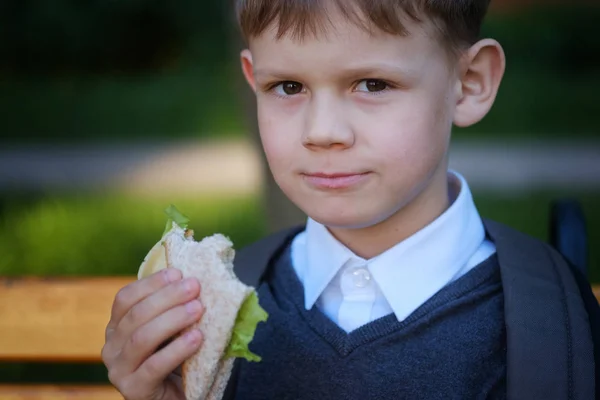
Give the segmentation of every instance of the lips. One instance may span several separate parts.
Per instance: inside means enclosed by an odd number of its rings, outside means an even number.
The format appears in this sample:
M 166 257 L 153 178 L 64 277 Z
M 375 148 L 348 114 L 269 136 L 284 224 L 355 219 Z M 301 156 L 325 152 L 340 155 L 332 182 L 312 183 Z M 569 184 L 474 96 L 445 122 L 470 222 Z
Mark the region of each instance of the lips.
M 370 174 L 369 172 L 349 173 L 330 173 L 316 172 L 314 173 L 307 173 L 303 174 L 303 177 L 308 184 L 319 189 L 345 189 L 353 187 L 365 181 Z

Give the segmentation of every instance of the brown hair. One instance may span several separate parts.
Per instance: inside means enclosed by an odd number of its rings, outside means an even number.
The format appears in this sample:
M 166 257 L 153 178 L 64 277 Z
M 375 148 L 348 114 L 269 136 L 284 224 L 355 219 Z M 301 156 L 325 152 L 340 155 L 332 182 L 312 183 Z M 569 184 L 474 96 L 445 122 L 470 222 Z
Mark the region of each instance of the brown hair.
M 246 40 L 261 34 L 273 25 L 277 27 L 277 38 L 288 34 L 301 39 L 310 34 L 315 36 L 326 29 L 327 18 L 326 9 L 328 5 L 333 3 L 344 16 L 369 32 L 372 24 L 383 32 L 405 36 L 409 33 L 402 21 L 407 17 L 417 22 L 432 21 L 439 36 L 445 42 L 450 53 L 455 54 L 461 47 L 475 43 L 479 38 L 480 31 L 490 0 L 235 0 L 238 23 L 243 35 Z

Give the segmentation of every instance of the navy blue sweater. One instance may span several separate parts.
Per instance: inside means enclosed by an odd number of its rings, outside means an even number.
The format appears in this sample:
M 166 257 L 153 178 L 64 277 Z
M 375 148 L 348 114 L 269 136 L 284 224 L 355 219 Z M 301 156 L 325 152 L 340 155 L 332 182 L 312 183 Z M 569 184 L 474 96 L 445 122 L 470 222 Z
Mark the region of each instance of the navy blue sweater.
M 445 399 L 506 399 L 506 338 L 501 280 L 497 257 L 493 256 L 456 281 L 441 290 L 401 323 L 391 314 L 369 323 L 347 334 L 315 307 L 308 311 L 304 309 L 303 288 L 292 267 L 288 248 L 273 267 L 272 273 L 258 289 L 261 304 L 269 314 L 269 321 L 259 324 L 255 337 L 250 346 L 251 350 L 263 357 L 260 363 L 241 362 L 236 400 L 293 399 L 297 400 L 338 399 Z

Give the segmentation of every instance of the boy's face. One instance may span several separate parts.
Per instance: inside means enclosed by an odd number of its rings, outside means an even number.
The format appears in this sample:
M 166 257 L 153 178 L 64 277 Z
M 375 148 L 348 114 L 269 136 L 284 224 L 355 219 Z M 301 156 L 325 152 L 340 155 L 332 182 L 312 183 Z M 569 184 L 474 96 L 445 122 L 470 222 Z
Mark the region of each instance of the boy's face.
M 288 197 L 309 216 L 330 227 L 351 228 L 371 226 L 389 218 L 410 203 L 422 204 L 409 209 L 419 210 L 437 202 L 431 196 L 446 197 L 446 158 L 451 128 L 461 84 L 441 44 L 421 27 L 407 25 L 412 34 L 406 38 L 379 33 L 372 36 L 337 15 L 331 22 L 337 29 L 317 39 L 307 37 L 300 41 L 287 37 L 277 40 L 273 29 L 251 40 L 249 51 L 242 52 L 242 63 L 245 75 L 256 92 L 260 133 L 265 153 L 275 180 Z

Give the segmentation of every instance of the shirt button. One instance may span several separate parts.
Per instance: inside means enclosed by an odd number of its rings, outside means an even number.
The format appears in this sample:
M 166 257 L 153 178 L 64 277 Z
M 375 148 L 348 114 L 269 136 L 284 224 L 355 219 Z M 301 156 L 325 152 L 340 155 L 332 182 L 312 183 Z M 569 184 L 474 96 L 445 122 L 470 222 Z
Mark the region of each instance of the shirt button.
M 371 280 L 371 275 L 369 271 L 365 268 L 361 268 L 354 270 L 352 273 L 354 286 L 358 288 L 363 288 L 369 285 L 369 284 Z

